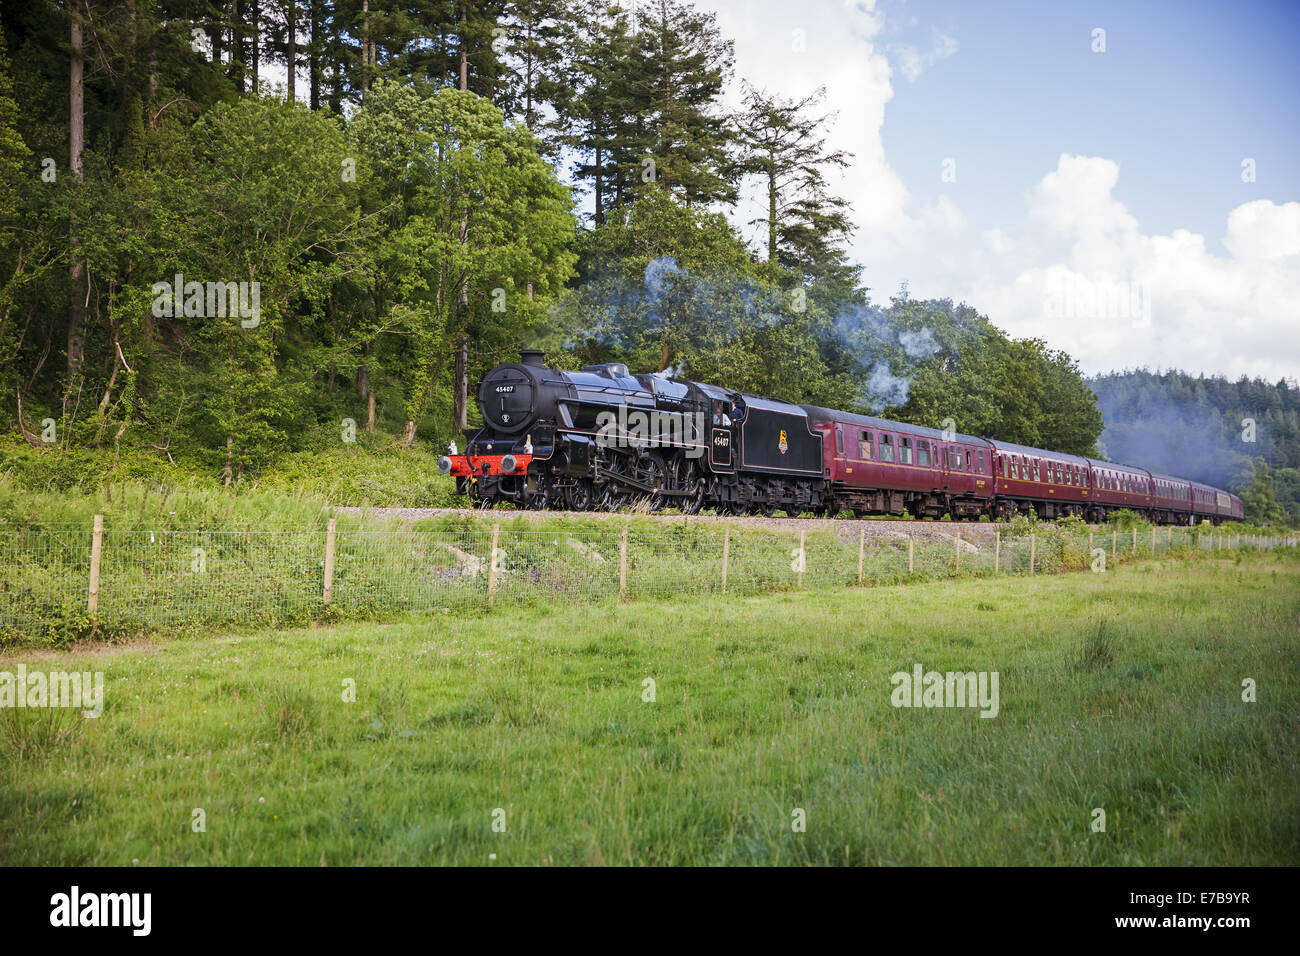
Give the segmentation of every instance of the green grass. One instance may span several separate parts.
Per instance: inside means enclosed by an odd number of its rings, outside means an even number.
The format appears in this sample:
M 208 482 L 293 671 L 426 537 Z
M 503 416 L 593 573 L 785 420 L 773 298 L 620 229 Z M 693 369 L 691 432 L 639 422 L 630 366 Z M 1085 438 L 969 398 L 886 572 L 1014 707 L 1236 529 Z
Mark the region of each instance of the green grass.
M 1300 568 L 1293 559 L 1252 555 L 1239 561 L 1147 562 L 1104 574 L 991 580 L 777 596 L 526 609 L 176 641 L 107 653 L 12 654 L 0 669 L 104 670 L 106 711 L 96 722 L 59 710 L 0 710 L 0 861 L 4 864 L 486 864 L 494 852 L 499 864 L 1295 864 L 1300 861 L 1297 647 Z M 974 710 L 893 709 L 888 676 L 918 662 L 928 669 L 1000 671 L 1001 714 L 985 720 Z M 1107 810 L 1106 833 L 1088 830 L 1093 807 Z M 1242 678 L 1258 682 L 1257 704 L 1242 702 Z M 806 810 L 807 832 L 790 830 L 793 808 Z M 356 704 L 341 701 L 344 677 L 356 680 Z M 207 813 L 207 832 L 191 831 L 193 809 Z M 490 830 L 496 808 L 506 809 L 506 832 Z M 642 702 L 644 679 L 656 680 L 656 702 Z
M 105 713 L 97 721 L 54 710 L 0 710 L 0 864 L 489 864 L 661 864 L 1294 864 L 1300 861 L 1300 758 L 1297 753 L 1300 565 L 1293 556 L 1268 554 L 1140 563 L 1101 574 L 992 579 L 724 599 L 719 596 L 568 607 L 545 605 L 480 613 L 413 616 L 395 622 L 209 636 L 113 650 L 9 654 L 0 666 L 105 672 Z M 919 662 L 928 670 L 998 670 L 1001 712 L 994 720 L 966 710 L 894 709 L 889 675 Z M 1257 681 L 1258 703 L 1241 701 L 1241 680 Z M 1091 833 L 1092 810 L 1106 809 L 1107 832 Z M 794 809 L 806 811 L 807 832 L 791 832 Z M 195 807 L 206 812 L 206 832 L 190 828 Z M 356 703 L 340 699 L 347 678 L 356 680 Z M 642 701 L 644 679 L 656 681 L 657 701 Z M 496 808 L 505 810 L 506 832 L 491 829 Z

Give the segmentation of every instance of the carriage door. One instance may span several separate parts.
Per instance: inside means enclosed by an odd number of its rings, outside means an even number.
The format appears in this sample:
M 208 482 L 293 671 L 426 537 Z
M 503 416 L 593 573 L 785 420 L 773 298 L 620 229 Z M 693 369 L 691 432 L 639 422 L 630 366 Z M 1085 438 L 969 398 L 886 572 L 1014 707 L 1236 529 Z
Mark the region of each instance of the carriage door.
M 732 444 L 732 431 L 730 427 L 730 405 L 724 401 L 712 401 L 709 447 L 709 456 L 710 464 L 715 471 L 730 471 L 733 467 Z

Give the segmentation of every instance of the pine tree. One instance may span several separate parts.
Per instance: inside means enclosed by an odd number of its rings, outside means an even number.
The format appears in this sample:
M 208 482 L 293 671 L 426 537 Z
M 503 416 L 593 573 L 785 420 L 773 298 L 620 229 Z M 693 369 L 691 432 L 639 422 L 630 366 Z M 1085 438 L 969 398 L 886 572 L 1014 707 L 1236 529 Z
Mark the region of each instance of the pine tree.
M 721 37 L 714 16 L 673 0 L 659 0 L 638 9 L 636 18 L 636 57 L 630 77 L 638 127 L 644 129 L 645 154 L 622 158 L 623 177 L 637 188 L 652 182 L 690 204 L 733 203 L 736 198 L 736 172 L 729 151 L 734 133 L 718 101 L 732 73 L 733 42 Z
M 746 86 L 746 111 L 741 125 L 740 139 L 743 151 L 740 166 L 747 173 L 758 177 L 766 194 L 766 214 L 749 223 L 765 227 L 767 261 L 796 273 L 803 282 L 825 278 L 856 279 L 859 271 L 848 265 L 844 244 L 853 229 L 846 200 L 831 193 L 826 182 L 826 171 L 847 166 L 851 155 L 841 150 L 828 150 L 823 130 L 829 117 L 810 112 L 824 97 L 824 87 L 800 99 L 783 99 Z

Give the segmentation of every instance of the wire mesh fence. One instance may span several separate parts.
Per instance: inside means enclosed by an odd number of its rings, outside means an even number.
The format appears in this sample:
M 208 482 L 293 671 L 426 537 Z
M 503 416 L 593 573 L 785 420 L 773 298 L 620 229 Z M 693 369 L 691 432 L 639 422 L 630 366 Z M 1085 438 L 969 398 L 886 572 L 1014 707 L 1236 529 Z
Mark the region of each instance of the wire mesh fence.
M 504 528 L 498 525 L 456 530 L 336 530 L 332 521 L 327 529 L 157 531 L 105 529 L 94 527 L 0 530 L 0 642 L 54 639 L 92 626 L 106 632 L 227 623 L 287 624 L 329 616 L 371 617 L 389 613 L 561 601 L 588 603 L 610 599 L 720 593 L 739 595 L 788 590 L 868 586 L 960 576 L 1038 574 L 1087 569 L 1102 571 L 1118 562 L 1190 549 L 1205 551 L 1262 550 L 1297 544 L 1296 539 L 1221 534 L 1198 528 L 1080 531 L 1045 525 L 1015 531 L 929 522 L 910 532 L 865 525 L 853 534 L 821 527 L 808 531 L 716 530 L 700 524 L 610 531 Z

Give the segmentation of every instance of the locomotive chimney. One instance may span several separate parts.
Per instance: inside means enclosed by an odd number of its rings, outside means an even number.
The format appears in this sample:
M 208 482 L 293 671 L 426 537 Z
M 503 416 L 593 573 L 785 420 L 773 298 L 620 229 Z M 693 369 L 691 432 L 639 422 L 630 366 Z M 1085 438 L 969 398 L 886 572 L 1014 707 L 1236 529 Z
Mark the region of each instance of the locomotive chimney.
M 521 364 L 528 366 L 542 367 L 544 364 L 543 359 L 544 351 L 536 349 L 526 349 L 521 351 Z

